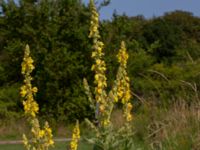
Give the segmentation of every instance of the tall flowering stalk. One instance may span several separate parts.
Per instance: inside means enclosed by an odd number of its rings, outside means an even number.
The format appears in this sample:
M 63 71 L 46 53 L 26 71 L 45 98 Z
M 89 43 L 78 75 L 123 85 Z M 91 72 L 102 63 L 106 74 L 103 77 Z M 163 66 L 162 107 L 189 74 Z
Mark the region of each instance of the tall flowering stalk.
M 31 135 L 32 137 L 29 141 L 25 134 L 23 135 L 23 139 L 24 145 L 27 150 L 48 150 L 49 146 L 51 146 L 55 143 L 54 142 L 52 138 L 52 131 L 47 122 L 45 124 L 42 130 L 41 128 L 37 116 L 39 109 L 39 107 L 37 103 L 34 99 L 34 95 L 38 92 L 37 87 L 32 87 L 31 80 L 32 82 L 32 79 L 31 74 L 34 69 L 33 60 L 30 56 L 30 50 L 28 45 L 26 45 L 23 61 L 21 65 L 22 66 L 22 70 L 21 72 L 24 77 L 24 85 L 22 85 L 21 89 L 20 94 L 23 99 L 23 103 L 25 114 L 31 127 Z
M 104 44 L 100 40 L 99 29 L 98 31 L 99 25 L 99 14 L 98 14 L 95 6 L 93 0 L 90 0 L 90 6 L 92 14 L 91 17 L 90 27 L 90 31 L 89 38 L 91 38 L 93 40 L 93 44 L 92 49 L 93 49 L 92 56 L 90 56 L 94 59 L 95 63 L 92 66 L 91 70 L 95 72 L 94 80 L 95 88 L 95 97 L 97 109 L 97 118 L 101 127 L 105 127 L 109 125 L 110 124 L 109 115 L 109 107 L 107 95 L 106 91 L 107 83 L 107 79 L 105 75 L 106 67 L 106 65 L 103 59 L 104 54 L 103 49 Z
M 22 70 L 21 72 L 25 79 L 24 80 L 24 84 L 21 88 L 21 89 L 20 93 L 22 98 L 24 98 L 23 103 L 25 114 L 34 118 L 38 112 L 39 108 L 38 105 L 34 99 L 33 95 L 36 94 L 37 90 L 37 87 L 32 87 L 31 82 L 32 80 L 31 73 L 35 67 L 34 67 L 33 63 L 33 59 L 29 56 L 30 54 L 29 46 L 27 44 L 26 46 L 23 61 L 21 67 L 22 65 Z
M 127 74 L 126 70 L 127 66 L 128 54 L 126 50 L 125 42 L 123 41 L 122 40 L 121 45 L 118 55 L 117 54 L 118 61 L 120 64 L 117 75 L 116 83 L 117 91 L 117 98 L 114 100 L 118 101 L 118 99 L 122 101 L 121 102 L 124 106 L 124 116 L 126 120 L 128 122 L 132 120 L 131 109 L 132 111 L 132 104 L 130 102 L 131 94 L 130 87 L 130 83 L 129 85 L 130 80 Z
M 77 121 L 75 126 L 73 130 L 72 139 L 70 143 L 70 150 L 77 150 L 78 146 L 79 138 L 80 140 L 80 135 L 79 122 Z

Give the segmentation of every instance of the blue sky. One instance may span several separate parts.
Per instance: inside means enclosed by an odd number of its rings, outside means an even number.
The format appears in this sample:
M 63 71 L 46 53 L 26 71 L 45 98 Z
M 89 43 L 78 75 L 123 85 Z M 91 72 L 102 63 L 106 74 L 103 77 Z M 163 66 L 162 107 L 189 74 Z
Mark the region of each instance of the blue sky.
M 200 0 L 111 0 L 111 4 L 109 6 L 102 8 L 100 12 L 100 16 L 101 20 L 104 19 L 111 19 L 114 11 L 115 9 L 117 12 L 117 14 L 121 14 L 125 13 L 129 16 L 135 16 L 141 14 L 145 16 L 146 18 L 150 18 L 154 16 L 160 16 L 167 12 L 175 10 L 183 10 L 191 12 L 196 16 L 199 16 L 200 18 Z M 81 0 L 86 4 L 90 1 L 88 0 Z M 98 2 L 102 2 L 102 0 L 97 0 Z

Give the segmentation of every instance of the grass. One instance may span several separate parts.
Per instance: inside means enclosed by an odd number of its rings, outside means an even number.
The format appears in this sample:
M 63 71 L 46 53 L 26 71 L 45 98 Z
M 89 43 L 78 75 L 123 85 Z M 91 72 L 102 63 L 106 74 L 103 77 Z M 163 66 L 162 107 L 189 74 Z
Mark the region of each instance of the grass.
M 0 145 L 0 150 L 25 150 L 22 144 L 9 144 L 7 145 Z M 50 150 L 66 150 L 67 148 L 67 143 L 63 142 L 56 142 L 55 146 L 54 148 L 50 148 Z M 92 148 L 92 146 L 84 143 L 80 143 L 79 148 L 77 149 L 82 150 L 91 150 Z
M 149 102 L 144 103 L 137 111 L 134 115 L 134 119 L 133 124 L 135 131 L 134 141 L 136 147 L 140 148 L 140 150 L 152 150 L 156 149 L 175 150 L 189 150 L 193 149 L 195 150 L 199 150 L 200 144 L 200 103 L 195 103 L 188 105 L 185 101 L 181 101 L 174 104 L 169 108 L 163 108 L 159 107 L 153 103 Z M 0 140 L 14 140 L 21 139 L 21 134 L 27 130 L 25 125 L 21 122 L 17 123 L 9 124 L 0 127 Z M 71 125 L 63 125 L 59 124 L 61 125 L 55 131 L 57 138 L 66 138 L 71 136 Z M 119 117 L 121 114 L 121 112 L 117 110 L 112 114 L 112 120 L 117 128 L 119 126 L 123 123 L 123 119 Z M 0 145 L 0 150 L 24 150 L 23 145 Z M 91 137 L 93 134 L 84 123 L 81 126 L 81 137 L 87 136 Z M 67 150 L 67 142 L 56 142 L 55 147 L 49 150 Z M 92 150 L 92 146 L 87 144 L 82 141 L 79 146 L 79 150 Z
M 4 141 L 21 140 L 22 136 L 22 133 L 24 133 L 28 134 L 29 130 L 28 126 L 26 123 L 23 118 L 20 120 L 10 120 L 0 121 L 0 141 Z M 70 125 L 59 124 L 59 127 L 55 127 L 54 130 L 54 138 L 71 138 L 72 131 L 73 125 L 70 124 Z M 0 150 L 25 150 L 22 144 L 0 144 Z M 67 144 L 70 144 L 66 142 L 56 142 L 55 145 L 55 147 L 50 149 L 51 150 L 66 150 L 67 148 Z M 92 149 L 92 146 L 86 143 L 82 142 L 79 145 L 79 150 L 88 150 Z M 92 133 L 90 132 L 89 134 L 87 129 L 84 124 L 82 128 L 81 126 L 81 134 L 85 135 L 89 135 Z
M 22 138 L 22 134 L 27 132 L 28 132 L 29 129 L 24 118 L 19 119 L 19 118 L 15 119 L 8 119 L 0 120 L 0 140 L 20 140 Z
M 0 150 L 23 150 L 23 145 L 19 144 L 14 144 L 10 145 L 0 145 Z

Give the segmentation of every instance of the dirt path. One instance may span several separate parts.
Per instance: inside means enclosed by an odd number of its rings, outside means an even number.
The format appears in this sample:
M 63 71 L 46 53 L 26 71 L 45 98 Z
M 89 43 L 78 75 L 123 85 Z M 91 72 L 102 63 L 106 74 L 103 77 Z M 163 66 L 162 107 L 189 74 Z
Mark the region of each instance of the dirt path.
M 1 142 L 0 140 L 0 145 L 7 144 L 21 144 L 24 142 L 21 140 L 6 140 L 4 141 L 3 139 Z M 72 140 L 69 138 L 57 138 L 53 140 L 56 142 L 66 142 Z

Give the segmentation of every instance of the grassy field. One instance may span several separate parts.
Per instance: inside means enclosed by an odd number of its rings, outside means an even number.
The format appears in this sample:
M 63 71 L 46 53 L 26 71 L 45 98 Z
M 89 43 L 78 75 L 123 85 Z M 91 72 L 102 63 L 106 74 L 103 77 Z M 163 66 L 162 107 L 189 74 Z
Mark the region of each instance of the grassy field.
M 25 150 L 22 144 L 10 144 L 8 145 L 0 145 L 0 150 Z M 56 142 L 55 147 L 50 149 L 51 150 L 66 150 L 67 148 L 67 144 L 69 143 L 61 142 Z M 88 150 L 92 149 L 92 146 L 84 143 L 81 143 L 79 146 L 79 150 Z
M 135 147 L 133 150 L 137 149 L 144 150 L 160 149 L 171 150 L 199 150 L 200 140 L 200 127 L 199 129 L 200 121 L 200 115 L 199 111 L 200 109 L 199 104 L 189 106 L 182 101 L 173 105 L 168 109 L 161 109 L 154 105 L 150 103 L 146 103 L 135 113 L 134 118 L 133 124 L 135 131 L 134 141 Z M 27 133 L 27 128 L 21 120 L 19 123 L 13 121 L 4 125 L 0 126 L 0 141 L 5 141 L 20 140 L 22 133 Z M 57 136 L 53 137 L 58 139 L 63 138 L 70 138 L 72 129 L 71 125 L 64 125 L 60 124 L 58 129 L 54 129 Z M 18 144 L 18 145 L 9 144 L 7 145 L 0 145 L 0 150 L 24 150 L 23 145 Z M 117 111 L 113 113 L 112 123 L 117 127 L 121 125 L 124 121 L 119 117 L 121 113 Z M 82 124 L 81 129 L 81 137 L 93 137 L 93 132 L 86 127 L 85 124 Z M 49 150 L 67 150 L 67 142 L 56 142 L 55 147 Z M 79 146 L 79 150 L 92 150 L 92 146 L 86 143 L 82 143 L 85 141 L 81 141 Z
M 13 120 L 9 121 L 5 121 L 3 125 L 2 121 L 0 125 L 0 141 L 10 141 L 21 140 L 22 134 L 23 133 L 24 133 L 28 135 L 28 130 L 29 130 L 28 126 L 23 119 L 21 120 L 16 120 L 18 121 Z M 53 137 L 59 139 L 66 138 L 70 138 L 73 126 L 71 125 L 66 125 L 60 124 L 60 126 L 59 127 L 54 129 L 55 135 L 54 133 L 55 137 Z M 0 150 L 25 150 L 22 144 L 0 144 Z M 69 142 L 64 142 L 58 141 L 55 143 L 55 147 L 50 149 L 51 150 L 66 150 L 67 148 L 67 144 L 69 144 Z M 81 142 L 79 146 L 79 150 L 88 150 L 92 149 L 92 146 L 85 143 Z M 88 132 L 87 128 L 83 127 L 81 127 L 82 135 L 88 135 L 88 137 L 91 133 L 92 132 Z M 65 136 L 68 135 L 68 137 Z

